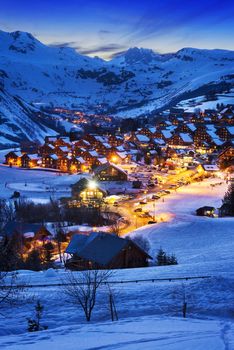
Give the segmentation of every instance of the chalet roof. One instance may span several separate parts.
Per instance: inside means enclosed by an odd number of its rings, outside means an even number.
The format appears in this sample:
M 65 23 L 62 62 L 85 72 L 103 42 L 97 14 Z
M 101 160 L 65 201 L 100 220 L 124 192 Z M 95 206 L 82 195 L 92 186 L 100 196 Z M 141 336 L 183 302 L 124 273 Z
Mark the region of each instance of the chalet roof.
M 124 152 L 125 150 L 123 146 L 118 146 L 114 149 L 119 152 Z
M 161 130 L 161 132 L 164 138 L 168 139 L 172 137 L 172 133 L 168 130 Z
M 93 157 L 97 157 L 100 155 L 95 151 L 89 151 L 88 153 Z
M 234 126 L 228 126 L 230 127 L 226 127 L 229 133 L 233 136 L 234 136 Z
M 154 143 L 160 145 L 165 145 L 165 141 L 161 139 L 157 138 L 154 138 Z
M 223 145 L 224 141 L 223 141 L 219 138 L 216 136 L 217 137 L 212 140 L 213 142 L 214 144 L 215 142 L 215 145 L 219 146 Z
M 182 140 L 187 143 L 192 143 L 193 141 L 189 134 L 185 133 L 181 133 L 179 134 Z
M 118 156 L 122 159 L 126 158 L 127 157 L 127 153 L 123 151 L 124 152 L 116 152 Z
M 94 174 L 97 174 L 104 170 L 109 169 L 107 168 L 111 166 L 112 167 L 113 167 L 119 171 L 127 175 L 127 174 L 123 169 L 112 163 L 108 162 L 105 162 L 107 163 L 101 165 L 94 169 Z
M 205 171 L 219 171 L 219 169 L 217 165 L 213 164 L 203 164 L 202 167 L 203 167 Z
M 141 134 L 136 134 L 136 137 L 139 142 L 144 142 L 148 143 L 150 140 L 148 136 Z
M 106 157 L 99 157 L 98 160 L 101 164 L 103 164 L 107 163 L 107 161 Z
M 196 130 L 196 126 L 192 123 L 189 123 L 185 125 L 187 125 L 187 126 L 192 132 Z
M 94 136 L 97 142 L 98 141 L 102 143 L 105 143 L 107 140 L 107 138 L 103 136 Z
M 121 238 L 115 235 L 102 232 L 92 232 L 89 236 L 74 234 L 66 250 L 66 253 L 71 254 L 75 254 L 84 259 L 92 261 L 100 265 L 104 266 L 108 264 L 125 248 L 129 245 L 130 241 L 126 239 Z M 144 252 L 146 256 L 151 257 L 146 253 Z
M 105 142 L 102 144 L 107 148 L 109 149 L 113 147 L 109 144 L 110 143 Z
M 5 156 L 6 157 L 12 155 L 13 156 L 14 155 L 18 157 L 22 156 L 21 152 L 19 151 L 12 151 L 8 152 Z
M 32 160 L 38 160 L 39 158 L 40 157 L 36 154 L 27 154 L 28 157 Z
M 195 211 L 211 211 L 215 210 L 215 208 L 210 206 L 204 206 L 199 208 Z
M 58 156 L 54 154 L 52 154 L 50 155 L 47 156 L 51 158 L 54 160 L 58 160 Z
M 85 162 L 85 160 L 81 157 L 76 157 L 76 159 L 79 163 L 84 164 Z
M 59 149 L 64 152 L 69 152 L 69 148 L 66 146 L 60 146 Z

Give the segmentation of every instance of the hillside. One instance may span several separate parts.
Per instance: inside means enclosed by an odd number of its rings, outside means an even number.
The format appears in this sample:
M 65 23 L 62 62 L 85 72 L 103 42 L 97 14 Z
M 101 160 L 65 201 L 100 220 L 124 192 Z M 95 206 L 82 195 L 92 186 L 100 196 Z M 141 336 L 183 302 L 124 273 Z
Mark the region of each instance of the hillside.
M 220 50 L 205 50 L 186 48 L 170 54 L 159 54 L 147 49 L 132 48 L 118 55 L 110 61 L 105 61 L 99 58 L 91 58 L 80 54 L 70 48 L 61 48 L 46 46 L 34 38 L 31 34 L 17 31 L 10 33 L 0 31 L 0 85 L 2 89 L 0 109 L 2 120 L 0 124 L 11 123 L 11 118 L 31 119 L 30 113 L 23 111 L 19 112 L 19 107 L 15 108 L 15 103 L 19 106 L 19 101 L 27 101 L 33 113 L 38 105 L 44 104 L 52 106 L 66 106 L 88 112 L 110 114 L 122 117 L 135 117 L 152 113 L 184 100 L 205 94 L 210 91 L 225 92 L 234 86 L 234 73 L 233 69 L 234 51 Z M 19 138 L 20 128 L 16 122 L 16 130 L 11 130 L 12 139 L 7 137 L 10 141 Z M 43 126 L 38 126 L 37 131 L 37 137 L 43 137 Z M 28 134 L 27 129 L 23 128 L 22 133 Z M 13 101 L 17 95 L 17 103 Z

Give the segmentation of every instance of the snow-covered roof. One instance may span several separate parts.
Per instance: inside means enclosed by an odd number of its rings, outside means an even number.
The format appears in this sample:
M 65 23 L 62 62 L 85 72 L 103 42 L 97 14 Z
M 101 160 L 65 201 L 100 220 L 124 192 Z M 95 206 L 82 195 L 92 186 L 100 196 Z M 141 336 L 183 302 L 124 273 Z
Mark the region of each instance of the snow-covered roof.
M 77 161 L 82 164 L 86 163 L 85 162 L 85 160 L 81 157 L 76 157 Z
M 119 146 L 115 148 L 116 150 L 116 151 L 120 152 L 124 152 L 125 150 L 123 146 Z
M 211 140 L 218 146 L 220 146 L 225 142 L 223 141 L 219 138 L 216 136 L 217 137 Z
M 191 131 L 195 131 L 196 130 L 196 126 L 192 123 L 188 123 L 187 126 Z
M 161 145 L 165 145 L 165 141 L 161 139 L 157 138 L 154 138 L 154 143 L 157 144 Z
M 58 160 L 58 159 L 57 155 L 53 154 L 51 154 L 50 157 L 54 160 Z
M 107 161 L 106 157 L 102 157 L 98 158 L 98 161 L 102 164 L 108 163 L 107 162 Z
M 164 138 L 168 139 L 172 137 L 172 133 L 170 131 L 166 130 L 161 130 L 163 137 L 166 137 Z
M 204 164 L 203 167 L 205 171 L 219 171 L 219 169 L 217 165 L 209 164 Z
M 106 146 L 104 147 L 109 149 L 112 148 L 110 144 L 106 142 L 103 143 L 103 145 Z
M 179 134 L 182 140 L 187 143 L 192 143 L 193 141 L 189 134 L 185 133 L 181 133 Z
M 148 136 L 141 134 L 137 134 L 136 137 L 138 141 L 148 143 L 150 140 Z
M 125 152 L 116 152 L 116 153 L 119 157 L 123 159 L 127 157 L 127 153 Z
M 69 152 L 69 148 L 66 146 L 62 146 L 58 148 L 60 149 L 60 150 L 64 152 Z
M 89 151 L 89 154 L 93 157 L 97 157 L 100 155 L 95 151 Z
M 228 132 L 232 135 L 234 135 L 234 126 L 231 126 L 227 127 Z
M 27 154 L 30 159 L 33 160 L 38 160 L 38 158 L 39 158 L 37 154 Z
M 107 138 L 103 136 L 94 136 L 96 140 L 102 143 L 105 143 L 107 140 Z

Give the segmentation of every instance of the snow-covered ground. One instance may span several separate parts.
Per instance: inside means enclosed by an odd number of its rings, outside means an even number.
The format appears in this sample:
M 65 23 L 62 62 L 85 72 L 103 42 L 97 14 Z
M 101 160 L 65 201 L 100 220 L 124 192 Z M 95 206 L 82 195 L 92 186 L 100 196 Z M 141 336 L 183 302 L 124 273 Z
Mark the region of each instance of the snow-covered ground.
M 70 185 L 75 184 L 81 177 L 90 176 L 85 174 L 79 175 L 71 175 L 63 174 L 56 172 L 47 171 L 39 170 L 31 169 L 33 170 L 26 170 L 19 168 L 14 167 L 10 168 L 8 166 L 0 165 L 0 186 L 1 198 L 9 198 L 15 191 L 19 191 L 21 195 L 36 202 L 43 202 L 48 201 L 51 196 L 58 198 L 68 196 L 71 194 L 71 189 Z
M 211 320 L 207 321 L 201 320 L 184 320 L 177 318 L 172 319 L 153 317 L 140 317 L 131 319 L 131 322 L 125 320 L 113 323 L 108 322 L 88 325 L 78 325 L 70 327 L 61 327 L 54 331 L 49 331 L 36 334 L 27 334 L 25 337 L 19 336 L 6 340 L 2 345 L 4 349 L 21 350 L 27 349 L 34 350 L 48 349 L 52 347 L 57 350 L 62 350 L 66 349 L 73 350 L 99 350 L 103 349 L 110 350 L 116 349 L 131 350 L 141 349 L 148 350 L 162 349 L 171 350 L 181 350 L 182 348 L 188 350 L 230 350 L 234 347 L 233 324 L 230 322 L 222 322 Z
M 232 88 L 229 93 L 223 94 L 217 94 L 216 96 L 216 100 L 207 101 L 205 96 L 200 96 L 198 97 L 185 100 L 179 102 L 176 107 L 180 108 L 184 108 L 184 110 L 190 112 L 194 112 L 194 110 L 199 109 L 203 111 L 206 109 L 216 109 L 216 106 L 219 102 L 219 104 L 223 103 L 225 105 L 229 104 L 233 104 L 234 100 L 234 91 Z

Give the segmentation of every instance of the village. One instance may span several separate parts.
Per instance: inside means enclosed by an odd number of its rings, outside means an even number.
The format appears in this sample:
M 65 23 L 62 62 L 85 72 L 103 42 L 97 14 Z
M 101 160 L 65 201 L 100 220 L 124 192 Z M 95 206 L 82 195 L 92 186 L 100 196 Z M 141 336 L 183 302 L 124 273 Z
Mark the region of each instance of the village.
M 25 149 L 12 150 L 5 154 L 5 160 L 1 168 L 10 175 L 11 171 L 26 171 L 33 177 L 34 172 L 40 172 L 44 177 L 43 183 L 36 184 L 26 178 L 21 182 L 11 183 L 7 178 L 4 189 L 9 191 L 17 213 L 12 220 L 5 221 L 3 232 L 6 237 L 22 236 L 22 245 L 18 249 L 22 258 L 18 268 L 24 266 L 23 262 L 27 261 L 26 267 L 38 269 L 54 266 L 54 262 L 72 269 L 101 268 L 120 268 L 149 266 L 151 259 L 146 242 L 136 242 L 125 239 L 129 233 L 145 225 L 156 225 L 163 222 L 170 222 L 174 216 L 173 211 L 158 213 L 158 208 L 185 186 L 211 178 L 210 188 L 225 183 L 232 183 L 232 170 L 234 154 L 234 107 L 230 105 L 219 110 L 208 110 L 201 113 L 172 112 L 162 121 L 153 126 L 147 126 L 123 133 L 117 131 L 103 135 L 89 133 L 82 135 L 76 140 L 71 141 L 69 136 L 46 136 L 44 144 L 40 145 L 33 154 Z M 213 217 L 230 215 L 230 209 L 224 204 L 218 209 L 210 205 L 193 208 L 195 215 Z M 36 190 L 44 195 L 42 203 L 37 199 L 38 207 L 33 208 L 33 200 L 29 193 Z M 106 245 L 112 250 L 106 260 L 102 255 Z M 45 174 L 55 176 L 56 181 L 50 185 Z

